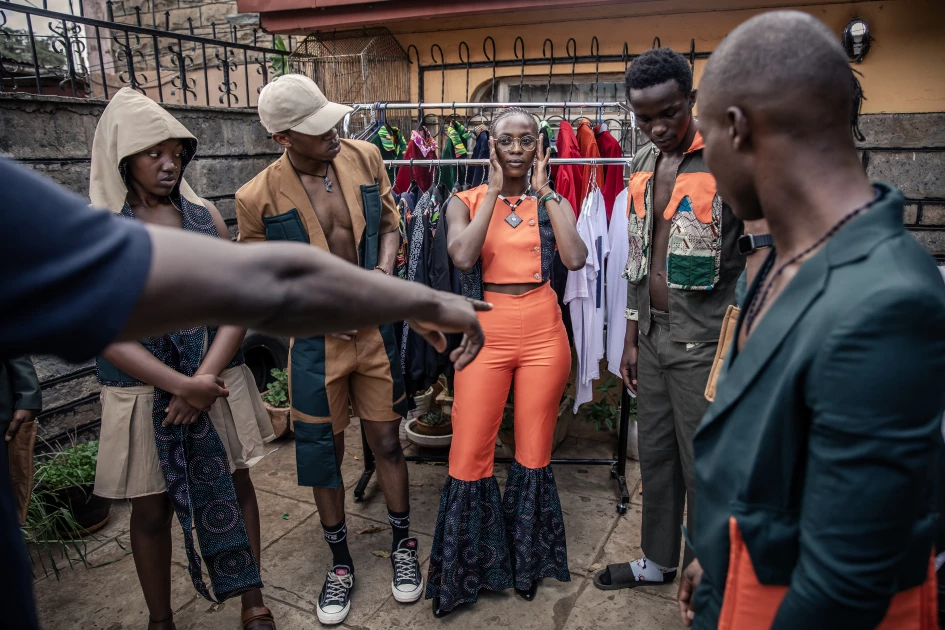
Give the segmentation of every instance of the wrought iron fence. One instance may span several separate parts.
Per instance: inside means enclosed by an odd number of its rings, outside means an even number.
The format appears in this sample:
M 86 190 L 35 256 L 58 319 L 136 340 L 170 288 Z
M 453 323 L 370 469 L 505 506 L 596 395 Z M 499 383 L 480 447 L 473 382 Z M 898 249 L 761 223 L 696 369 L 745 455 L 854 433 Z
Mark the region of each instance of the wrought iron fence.
M 294 42 L 290 36 L 287 46 L 282 39 L 253 29 L 241 36 L 236 26 L 211 24 L 211 37 L 198 36 L 190 19 L 184 32 L 171 30 L 169 11 L 164 13 L 164 28 L 144 27 L 138 10 L 135 25 L 115 21 L 109 1 L 107 19 L 88 18 L 80 0 L 78 14 L 57 12 L 39 7 L 0 1 L 0 91 L 105 99 L 122 87 L 130 87 L 163 103 L 233 107 L 255 107 L 261 87 L 288 69 L 288 58 Z

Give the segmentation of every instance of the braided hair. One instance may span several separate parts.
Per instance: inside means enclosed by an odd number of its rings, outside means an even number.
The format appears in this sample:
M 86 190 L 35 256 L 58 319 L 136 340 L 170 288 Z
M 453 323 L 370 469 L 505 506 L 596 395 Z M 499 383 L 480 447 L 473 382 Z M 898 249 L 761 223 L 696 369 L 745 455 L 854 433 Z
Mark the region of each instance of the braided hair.
M 529 112 L 523 108 L 512 106 L 500 110 L 496 113 L 490 125 L 489 131 L 491 136 L 495 136 L 498 125 L 501 120 L 517 115 L 522 115 L 529 119 L 532 123 L 537 125 Z

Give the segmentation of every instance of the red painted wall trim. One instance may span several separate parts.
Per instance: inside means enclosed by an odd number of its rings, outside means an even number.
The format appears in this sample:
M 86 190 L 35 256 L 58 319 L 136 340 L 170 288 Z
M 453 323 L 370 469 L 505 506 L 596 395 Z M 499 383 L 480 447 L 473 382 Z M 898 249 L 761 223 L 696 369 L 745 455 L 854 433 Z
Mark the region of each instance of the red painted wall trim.
M 467 0 L 444 0 L 437 2 L 425 0 L 330 0 L 237 0 L 239 12 L 259 12 L 261 16 L 261 25 L 270 32 L 279 33 L 321 30 L 335 28 L 352 28 L 368 25 L 414 20 L 469 16 L 481 14 L 536 9 L 544 9 L 621 4 L 628 0 L 481 0 L 474 2 Z

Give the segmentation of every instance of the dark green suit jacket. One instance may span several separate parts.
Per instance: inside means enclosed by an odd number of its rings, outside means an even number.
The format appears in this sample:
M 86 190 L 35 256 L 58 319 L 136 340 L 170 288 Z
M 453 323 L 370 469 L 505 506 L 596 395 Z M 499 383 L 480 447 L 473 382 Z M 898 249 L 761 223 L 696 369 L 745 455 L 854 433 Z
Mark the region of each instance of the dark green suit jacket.
M 37 410 L 41 409 L 42 402 L 39 382 L 33 364 L 28 356 L 10 359 L 0 360 L 0 425 L 5 426 L 11 422 L 15 410 L 24 409 Z
M 902 193 L 882 185 L 883 198 L 841 230 L 803 266 L 757 326 L 742 351 L 730 350 L 718 382 L 717 395 L 695 435 L 696 499 L 694 549 L 705 573 L 695 597 L 696 628 L 715 628 L 723 599 L 729 560 L 729 518 L 735 516 L 760 583 L 789 587 L 773 628 L 797 630 L 874 628 L 882 619 L 893 595 L 925 581 L 937 528 L 942 412 L 945 402 L 945 287 L 933 261 L 904 228 Z M 747 305 L 757 289 L 757 277 L 746 298 Z

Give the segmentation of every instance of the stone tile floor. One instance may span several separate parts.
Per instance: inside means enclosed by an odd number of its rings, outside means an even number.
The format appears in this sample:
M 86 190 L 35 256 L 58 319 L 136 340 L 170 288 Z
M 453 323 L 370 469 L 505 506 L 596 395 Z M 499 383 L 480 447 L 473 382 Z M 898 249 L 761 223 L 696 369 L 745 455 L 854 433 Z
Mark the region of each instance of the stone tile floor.
M 621 517 L 615 510 L 615 483 L 606 467 L 562 465 L 555 469 L 565 520 L 572 582 L 544 581 L 534 602 L 526 602 L 509 591 L 501 594 L 483 593 L 475 606 L 463 606 L 446 619 L 435 619 L 428 600 L 412 605 L 397 604 L 390 595 L 390 560 L 372 555 L 372 551 L 389 550 L 389 530 L 383 498 L 375 478 L 360 503 L 351 501 L 351 493 L 363 469 L 358 424 L 355 420 L 346 432 L 346 456 L 342 472 L 348 492 L 347 502 L 349 545 L 356 564 L 358 583 L 351 612 L 343 627 L 353 630 L 378 630 L 392 628 L 497 628 L 575 630 L 639 628 L 650 630 L 681 627 L 674 599 L 675 584 L 655 589 L 606 592 L 595 589 L 589 576 L 602 565 L 638 557 L 641 514 L 638 464 L 628 463 L 628 482 L 633 499 L 629 511 Z M 269 444 L 267 456 L 252 469 L 262 521 L 264 595 L 281 629 L 319 628 L 313 607 L 330 561 L 310 490 L 296 486 L 294 441 L 282 440 Z M 134 630 L 147 628 L 147 614 L 128 547 L 129 505 L 124 502 L 115 502 L 108 526 L 87 544 L 87 558 L 97 568 L 66 568 L 58 580 L 37 568 L 37 599 L 44 628 L 51 630 Z M 178 630 L 239 630 L 239 600 L 214 605 L 197 596 L 187 575 L 181 537 L 175 522 L 172 593 Z M 409 465 L 412 530 L 419 537 L 424 575 L 432 541 L 440 493 L 447 471 L 446 466 L 413 463 Z M 554 456 L 598 458 L 610 457 L 615 449 L 613 434 L 594 433 L 586 427 L 575 427 Z M 503 486 L 508 466 L 496 466 L 499 483 Z M 417 452 L 411 444 L 408 454 Z

